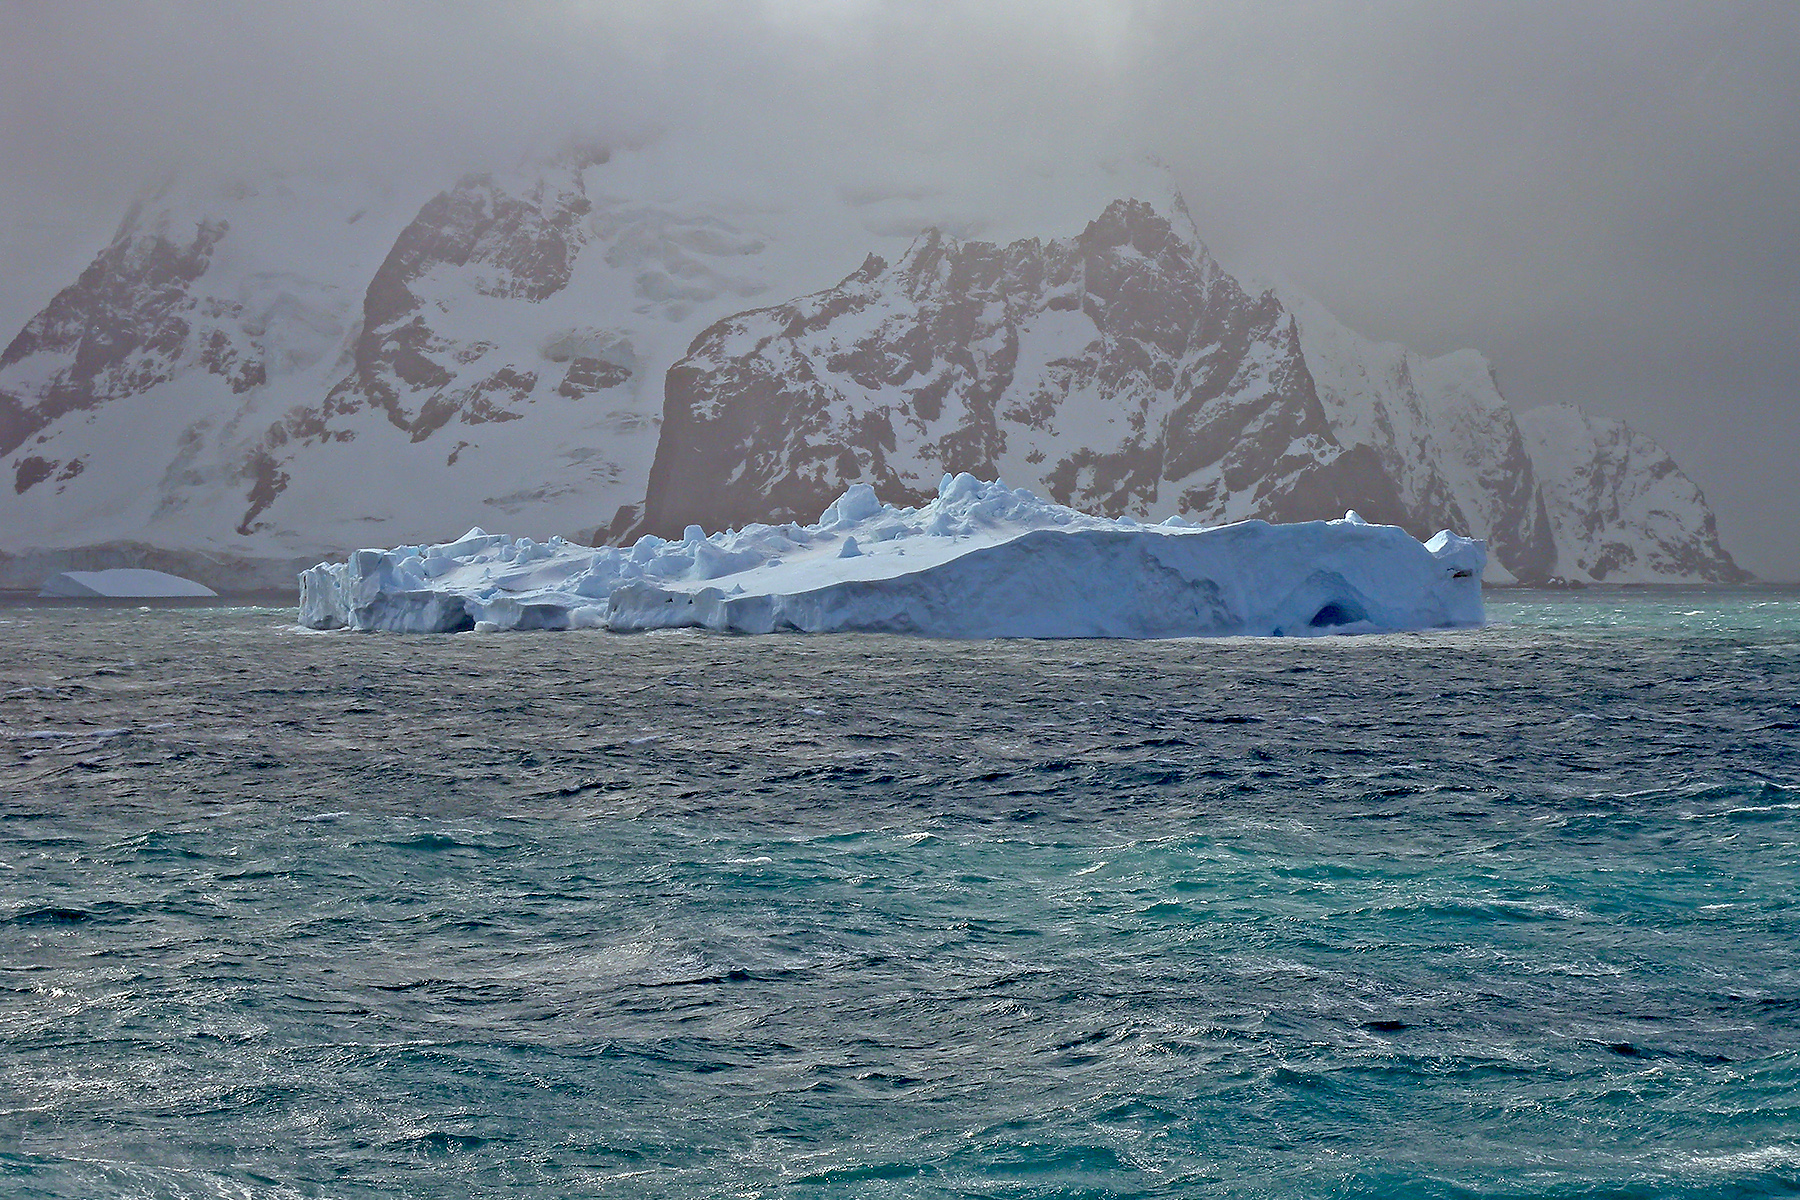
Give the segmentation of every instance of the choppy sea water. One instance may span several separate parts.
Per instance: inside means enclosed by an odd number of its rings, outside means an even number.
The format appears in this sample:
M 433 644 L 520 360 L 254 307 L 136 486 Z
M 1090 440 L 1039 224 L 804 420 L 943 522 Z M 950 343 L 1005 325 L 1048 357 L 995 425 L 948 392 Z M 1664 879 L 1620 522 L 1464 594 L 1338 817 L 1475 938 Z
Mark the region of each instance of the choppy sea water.
M 412 637 L 303 633 L 282 609 L 0 609 L 0 1194 L 10 1196 L 974 1196 L 1712 1197 L 1800 1194 L 1800 591 L 1490 593 L 1491 628 L 1474 632 L 1266 641 L 940 643 L 899 638 L 564 634 Z

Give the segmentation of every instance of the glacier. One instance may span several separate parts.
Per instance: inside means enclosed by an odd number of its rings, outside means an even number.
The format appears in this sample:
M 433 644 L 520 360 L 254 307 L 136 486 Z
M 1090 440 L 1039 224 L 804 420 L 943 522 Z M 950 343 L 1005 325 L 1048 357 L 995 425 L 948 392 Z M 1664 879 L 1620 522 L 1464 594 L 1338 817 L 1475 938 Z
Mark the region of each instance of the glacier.
M 629 547 L 588 547 L 557 538 L 542 543 L 473 529 L 452 543 L 358 550 L 342 562 L 321 563 L 301 574 L 300 623 L 310 628 L 414 633 L 587 628 L 628 631 L 686 628 L 742 633 L 860 631 L 965 639 L 1310 635 L 1479 626 L 1485 621 L 1480 580 L 1487 561 L 1486 543 L 1445 530 L 1423 544 L 1398 526 L 1371 524 L 1352 511 L 1340 520 L 1272 524 L 1258 519 L 1201 529 L 1176 517 L 1157 525 L 1092 516 L 966 473 L 944 476 L 934 499 L 917 508 L 884 504 L 867 483 L 851 485 L 813 524 L 754 525 L 710 534 L 690 525 L 680 540 L 647 535 Z

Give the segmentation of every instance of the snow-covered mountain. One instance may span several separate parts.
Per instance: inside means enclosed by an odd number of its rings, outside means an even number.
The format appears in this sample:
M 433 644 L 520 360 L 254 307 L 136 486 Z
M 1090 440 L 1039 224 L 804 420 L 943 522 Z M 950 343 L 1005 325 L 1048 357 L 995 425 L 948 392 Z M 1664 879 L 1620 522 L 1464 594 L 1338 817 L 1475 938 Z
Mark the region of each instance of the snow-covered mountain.
M 1383 474 L 1394 483 L 1409 526 L 1420 528 L 1481 529 L 1490 544 L 1489 580 L 1541 580 L 1557 573 L 1556 543 L 1537 482 L 1538 471 L 1522 439 L 1513 412 L 1497 391 L 1488 361 L 1470 349 L 1427 360 L 1393 343 L 1375 343 L 1349 330 L 1313 299 L 1284 289 L 1283 301 L 1297 319 L 1301 346 L 1336 439 L 1346 446 L 1367 448 L 1378 457 Z
M 1489 581 L 1540 581 L 1551 576 L 1586 582 L 1744 582 L 1750 578 L 1723 548 L 1705 498 L 1659 445 L 1617 420 L 1591 417 L 1572 406 L 1540 406 L 1515 414 L 1497 389 L 1491 364 L 1473 349 L 1425 359 L 1393 343 L 1376 343 L 1349 330 L 1313 299 L 1290 292 L 1283 295 L 1298 320 L 1302 348 L 1339 442 L 1374 448 L 1416 526 L 1481 529 L 1491 544 Z
M 689 314 L 703 321 L 740 307 L 765 284 L 754 271 L 733 270 L 763 243 L 706 215 L 588 193 L 605 155 L 576 151 L 514 173 L 470 176 L 434 196 L 395 198 L 364 182 L 320 196 L 289 180 L 192 196 L 157 195 L 138 207 L 93 265 L 18 336 L 0 361 L 0 449 L 13 473 L 4 550 L 130 541 L 228 559 L 317 558 L 322 552 L 482 522 L 578 530 L 639 499 L 654 447 L 662 371 L 690 337 Z
M 1592 417 L 1574 406 L 1548 405 L 1524 411 L 1517 420 L 1534 465 L 1556 540 L 1558 568 L 1569 578 L 1677 582 L 1699 579 L 1729 582 L 1748 580 L 1720 544 L 1714 517 L 1701 494 L 1662 447 L 1616 419 Z
M 152 546 L 177 553 L 147 564 L 182 570 L 183 551 L 207 551 L 229 584 L 257 580 L 284 548 L 270 541 L 236 538 L 228 506 L 242 495 L 246 464 L 237 447 L 286 406 L 316 400 L 356 319 L 361 291 L 405 220 L 406 199 L 357 180 L 271 179 L 260 186 L 236 185 L 185 194 L 170 186 L 143 196 L 93 263 L 18 334 L 0 357 L 0 455 L 10 487 L 0 487 L 0 549 L 14 553 L 128 543 L 124 550 L 61 555 L 73 565 L 116 565 Z M 57 555 L 23 561 L 21 583 Z
M 849 482 L 869 482 L 884 497 L 923 503 L 944 472 L 1007 478 L 1076 508 L 1109 516 L 1184 513 L 1209 524 L 1260 515 L 1286 521 L 1337 515 L 1359 504 L 1376 520 L 1403 516 L 1372 455 L 1352 453 L 1336 442 L 1310 381 L 1293 321 L 1273 296 L 1250 297 L 1197 245 L 1142 201 L 1119 201 L 1073 239 L 997 246 L 926 233 L 891 267 L 875 256 L 837 287 L 778 306 L 732 316 L 705 331 L 667 377 L 664 431 L 646 497 L 645 528 L 670 535 L 693 521 L 793 520 L 820 509 Z
M 1350 507 L 1425 535 L 1446 526 L 1491 538 L 1495 578 L 1736 578 L 1696 490 L 1643 438 L 1590 422 L 1577 461 L 1523 433 L 1472 351 L 1429 361 L 1357 338 L 1310 300 L 1245 290 L 1207 254 L 1162 173 L 1138 164 L 1034 179 L 1028 188 L 949 191 L 897 174 L 828 186 L 777 170 L 707 171 L 672 142 L 614 152 L 585 147 L 458 181 L 435 194 L 352 178 L 274 178 L 210 189 L 163 188 L 144 197 L 88 269 L 20 332 L 0 360 L 0 586 L 67 568 L 148 564 L 228 587 L 286 582 L 294 566 L 363 545 L 438 540 L 473 524 L 587 538 L 813 515 L 849 482 L 872 481 L 885 501 L 923 500 L 945 470 L 995 474 L 1091 512 L 1209 520 L 1335 516 Z
M 1491 541 L 1490 581 L 1744 579 L 1722 548 L 1699 492 L 1651 442 L 1607 423 L 1635 453 L 1600 451 L 1584 426 L 1576 459 L 1611 456 L 1592 470 L 1546 448 L 1558 435 L 1528 438 L 1495 387 L 1489 364 L 1472 350 L 1428 359 L 1350 332 L 1313 300 L 1247 292 L 1204 250 L 1181 209 L 1170 220 L 1143 202 L 1117 201 L 1074 238 L 995 245 L 926 233 L 892 266 L 875 257 L 837 286 L 772 308 L 734 315 L 706 330 L 667 377 L 664 435 L 650 477 L 643 528 L 671 537 L 689 522 L 799 519 L 851 482 L 870 482 L 885 500 L 923 502 L 941 471 L 1003 477 L 1085 511 L 1155 520 L 1177 513 L 1202 522 L 1325 519 L 1350 507 L 1424 537 L 1441 528 L 1473 531 Z

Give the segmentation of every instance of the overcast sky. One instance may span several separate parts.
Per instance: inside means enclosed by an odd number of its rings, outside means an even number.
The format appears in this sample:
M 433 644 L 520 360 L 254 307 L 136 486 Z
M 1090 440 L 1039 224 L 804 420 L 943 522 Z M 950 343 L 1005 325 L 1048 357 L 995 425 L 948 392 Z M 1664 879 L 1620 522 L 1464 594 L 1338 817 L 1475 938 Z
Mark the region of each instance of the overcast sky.
M 1093 157 L 1143 149 L 1174 168 L 1202 236 L 1229 268 L 1290 279 L 1363 333 L 1435 353 L 1470 345 L 1488 354 L 1514 407 L 1561 401 L 1627 420 L 1666 445 L 1713 502 L 1728 549 L 1763 577 L 1800 579 L 1800 123 L 1800 3 L 1225 3 L 1088 0 L 742 0 L 738 3 L 452 4 L 0 3 L 0 340 L 18 328 L 106 242 L 134 191 L 171 170 L 208 175 L 284 167 L 377 165 L 434 181 L 570 135 L 645 136 L 665 126 L 838 153 L 927 155 L 947 170 L 976 169 L 1002 151 Z

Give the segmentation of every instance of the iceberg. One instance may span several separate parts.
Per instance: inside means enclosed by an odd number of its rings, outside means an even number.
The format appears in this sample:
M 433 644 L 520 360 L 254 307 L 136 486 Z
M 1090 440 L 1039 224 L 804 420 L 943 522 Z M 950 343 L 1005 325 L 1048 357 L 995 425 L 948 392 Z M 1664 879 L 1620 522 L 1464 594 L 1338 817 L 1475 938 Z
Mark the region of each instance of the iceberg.
M 555 537 L 544 543 L 472 530 L 451 543 L 356 551 L 343 563 L 322 563 L 301 574 L 300 622 L 309 628 L 428 632 L 595 628 L 619 631 L 693 628 L 742 633 L 863 631 L 964 639 L 1311 635 L 1480 626 L 1485 621 L 1480 582 L 1487 556 L 1485 543 L 1444 530 L 1423 544 L 1399 527 L 1369 524 L 1352 511 L 1340 520 L 1277 524 L 1254 520 L 1211 528 L 1193 528 L 1177 517 L 1157 526 L 1091 516 L 964 473 L 944 476 L 936 499 L 916 509 L 883 504 L 868 484 L 853 485 L 812 524 L 757 525 L 711 534 L 690 525 L 679 542 L 648 535 L 628 547 L 586 547 Z
M 213 590 L 194 581 L 160 571 L 140 568 L 117 568 L 95 571 L 67 571 L 48 577 L 37 594 L 42 598 L 209 598 L 218 595 Z

